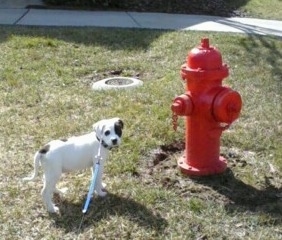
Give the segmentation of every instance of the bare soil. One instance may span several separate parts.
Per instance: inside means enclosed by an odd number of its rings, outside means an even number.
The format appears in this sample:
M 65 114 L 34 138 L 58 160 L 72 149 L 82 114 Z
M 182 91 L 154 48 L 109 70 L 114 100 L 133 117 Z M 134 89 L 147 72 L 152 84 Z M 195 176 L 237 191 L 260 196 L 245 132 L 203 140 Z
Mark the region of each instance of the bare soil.
M 241 175 L 248 167 L 253 168 L 253 166 L 245 160 L 244 153 L 239 151 L 222 147 L 221 150 L 222 154 L 228 161 L 228 168 L 223 174 L 203 177 L 185 177 L 180 171 L 177 165 L 177 160 L 183 153 L 185 146 L 185 141 L 176 141 L 166 145 L 162 145 L 157 149 L 153 150 L 150 154 L 149 161 L 145 161 L 140 167 L 140 172 L 134 174 L 148 184 L 157 184 L 168 189 L 171 189 L 181 196 L 188 199 L 194 197 L 201 198 L 204 202 L 208 199 L 218 204 L 222 204 L 230 211 L 237 210 L 244 211 L 265 212 L 274 216 L 277 216 L 275 224 L 281 224 L 282 222 L 280 217 L 282 213 L 281 189 L 275 186 L 281 183 L 282 175 L 278 172 L 270 172 L 261 177 L 262 183 L 258 179 L 258 184 L 254 186 L 249 185 L 243 181 Z

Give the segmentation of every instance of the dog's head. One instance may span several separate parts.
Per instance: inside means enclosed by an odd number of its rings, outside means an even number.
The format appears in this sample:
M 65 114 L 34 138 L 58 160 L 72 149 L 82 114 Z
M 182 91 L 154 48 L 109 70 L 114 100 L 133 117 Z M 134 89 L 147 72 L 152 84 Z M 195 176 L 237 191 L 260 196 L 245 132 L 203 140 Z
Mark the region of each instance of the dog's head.
M 121 119 L 117 118 L 110 118 L 112 119 L 107 119 L 101 120 L 97 122 L 93 125 L 93 128 L 96 133 L 96 136 L 99 142 L 100 140 L 102 144 L 105 148 L 111 149 L 112 147 L 116 147 L 120 145 L 121 141 L 122 132 L 124 125 L 123 121 Z

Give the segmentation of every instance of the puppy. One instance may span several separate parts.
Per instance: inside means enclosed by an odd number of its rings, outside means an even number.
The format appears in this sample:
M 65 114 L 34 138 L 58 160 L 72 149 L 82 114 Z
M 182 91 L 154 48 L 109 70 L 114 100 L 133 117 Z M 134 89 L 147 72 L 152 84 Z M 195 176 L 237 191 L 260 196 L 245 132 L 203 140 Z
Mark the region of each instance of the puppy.
M 121 141 L 122 131 L 124 124 L 122 120 L 118 118 L 112 118 L 99 121 L 93 125 L 93 131 L 85 135 L 72 137 L 65 140 L 55 140 L 51 141 L 39 150 L 36 153 L 34 157 L 34 173 L 32 177 L 24 178 L 25 181 L 34 180 L 38 173 L 39 163 L 42 167 L 44 172 L 44 179 L 43 177 L 44 185 L 41 194 L 48 211 L 52 213 L 59 211 L 58 207 L 56 207 L 52 201 L 53 193 L 61 193 L 63 192 L 56 188 L 56 184 L 60 178 L 61 174 L 64 173 L 91 167 L 97 162 L 97 155 L 100 147 L 100 158 L 101 156 L 99 172 L 96 182 L 95 191 L 99 196 L 103 197 L 107 194 L 103 189 L 102 177 L 105 161 L 109 155 L 109 150 L 120 145 Z M 94 174 L 93 169 L 91 174 Z

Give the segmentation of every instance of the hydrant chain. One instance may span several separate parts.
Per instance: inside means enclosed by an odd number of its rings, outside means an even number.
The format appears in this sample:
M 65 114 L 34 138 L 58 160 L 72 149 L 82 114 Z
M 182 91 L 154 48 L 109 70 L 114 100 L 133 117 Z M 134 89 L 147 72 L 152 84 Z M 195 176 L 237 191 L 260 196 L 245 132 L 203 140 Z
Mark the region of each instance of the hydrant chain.
M 178 119 L 178 115 L 173 112 L 172 114 L 172 118 L 173 130 L 176 131 L 177 131 L 178 123 L 177 124 Z

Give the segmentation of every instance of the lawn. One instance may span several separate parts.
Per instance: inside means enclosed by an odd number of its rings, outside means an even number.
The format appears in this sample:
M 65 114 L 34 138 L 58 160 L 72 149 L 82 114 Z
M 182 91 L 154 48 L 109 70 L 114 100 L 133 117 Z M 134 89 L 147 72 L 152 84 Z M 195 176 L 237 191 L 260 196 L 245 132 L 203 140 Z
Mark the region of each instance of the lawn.
M 282 111 L 281 107 L 282 89 L 282 42 L 279 38 L 216 33 L 181 32 L 120 29 L 10 27 L 2 26 L 0 40 L 0 128 L 1 136 L 0 171 L 1 175 L 0 192 L 0 230 L 2 239 L 203 239 L 282 239 L 281 223 L 282 205 L 281 196 L 282 178 Z M 189 178 L 180 174 L 175 164 L 180 151 L 169 152 L 168 157 L 156 162 L 156 155 L 161 151 L 161 147 L 184 141 L 184 119 L 179 119 L 180 128 L 175 133 L 172 128 L 170 104 L 175 96 L 184 93 L 184 87 L 179 74 L 180 67 L 189 51 L 198 45 L 202 36 L 208 36 L 210 40 L 222 53 L 223 61 L 230 66 L 230 75 L 224 82 L 240 93 L 244 103 L 240 118 L 222 135 L 221 152 L 228 160 L 228 169 L 223 175 L 201 178 Z M 21 179 L 31 174 L 34 154 L 39 147 L 54 138 L 65 138 L 91 131 L 92 124 L 98 120 L 117 116 L 124 120 L 125 126 L 122 146 L 112 152 L 106 165 L 104 178 L 109 194 L 105 199 L 95 198 L 79 229 L 82 217 L 81 210 L 87 193 L 90 179 L 90 170 L 63 175 L 58 187 L 69 187 L 65 197 L 56 201 L 60 209 L 60 214 L 48 214 L 42 203 L 40 192 L 42 187 L 41 176 L 34 182 L 24 183 Z M 143 87 L 128 91 L 92 92 L 90 86 L 95 81 L 110 76 L 114 72 L 120 72 L 124 76 L 137 76 L 145 82 Z
M 261 0 L 227 0 L 225 1 L 228 5 L 233 6 L 237 9 L 243 11 L 246 15 L 250 17 L 267 19 L 278 20 L 282 20 L 282 16 L 281 11 L 277 10 L 282 8 L 282 1 L 280 0 L 267 0 L 269 1 Z

